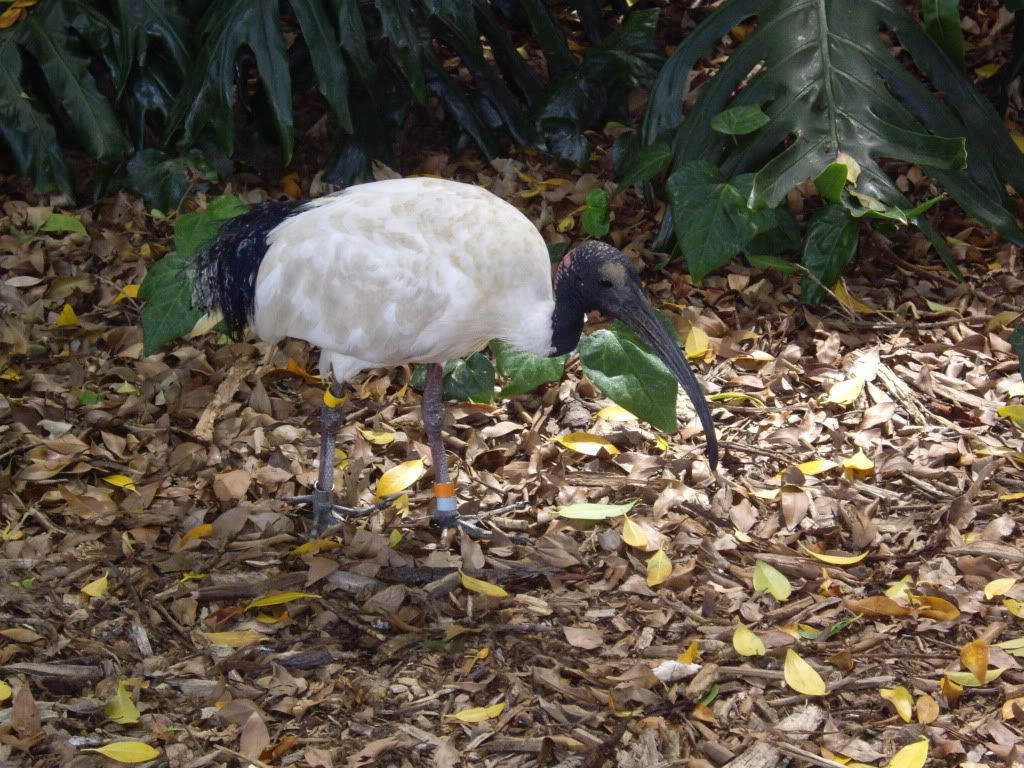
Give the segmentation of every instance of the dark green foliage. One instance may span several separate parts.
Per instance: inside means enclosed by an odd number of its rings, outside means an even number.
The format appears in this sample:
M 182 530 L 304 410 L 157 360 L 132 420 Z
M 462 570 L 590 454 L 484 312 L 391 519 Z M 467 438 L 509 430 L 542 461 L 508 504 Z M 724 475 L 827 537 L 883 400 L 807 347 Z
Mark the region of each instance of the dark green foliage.
M 213 200 L 206 210 L 185 214 L 178 218 L 175 228 L 175 252 L 165 257 L 150 268 L 139 290 L 139 298 L 146 303 L 142 313 L 144 353 L 148 355 L 158 351 L 166 344 L 189 333 L 203 315 L 203 311 L 192 306 L 192 284 L 189 269 L 194 255 L 203 246 L 212 240 L 226 221 L 246 211 L 246 206 L 237 197 L 226 195 Z
M 1009 341 L 1014 351 L 1018 358 L 1018 362 L 1021 373 L 1024 375 L 1024 322 L 1019 322 L 1009 337 Z
M 826 294 L 822 286 L 830 287 L 835 284 L 852 258 L 856 254 L 859 228 L 857 223 L 841 205 L 833 204 L 811 216 L 804 241 L 802 259 L 803 264 L 817 280 L 805 276 L 802 285 L 802 300 L 808 303 L 817 303 L 823 300 Z
M 674 169 L 667 186 L 672 216 L 666 216 L 657 243 L 664 248 L 674 233 L 693 270 L 701 275 L 738 252 L 751 229 L 749 216 L 740 211 L 741 202 L 752 211 L 777 207 L 793 187 L 808 178 L 820 178 L 823 194 L 861 217 L 869 210 L 918 224 L 950 266 L 949 250 L 878 165 L 880 157 L 919 163 L 967 211 L 1014 243 L 1024 243 L 1005 187 L 1024 188 L 1024 162 L 998 116 L 944 49 L 953 36 L 949 4 L 934 0 L 933 27 L 943 41 L 941 46 L 894 0 L 829 0 L 727 0 L 682 41 L 661 71 L 653 89 L 639 140 L 644 147 L 670 142 Z M 690 71 L 733 26 L 756 18 L 756 26 L 703 89 L 685 120 L 681 107 Z M 683 201 L 696 201 L 713 186 L 717 193 L 717 215 L 736 229 L 722 244 L 709 241 L 709 232 L 690 234 L 695 216 L 685 217 Z M 890 33 L 929 83 L 923 82 L 896 59 L 878 33 L 880 29 Z M 735 135 L 739 116 L 753 116 L 757 108 L 768 118 L 752 132 Z M 721 177 L 693 171 L 698 161 L 720 168 Z M 738 188 L 745 174 L 753 174 L 753 183 L 742 201 Z M 828 167 L 838 162 L 851 168 L 851 182 L 837 169 Z M 633 172 L 635 161 L 621 169 L 624 177 Z M 935 97 L 929 84 L 943 96 Z
M 38 191 L 72 186 L 60 145 L 77 144 L 102 163 L 98 179 L 133 185 L 159 207 L 175 206 L 187 191 L 210 179 L 196 150 L 260 164 L 275 143 L 285 164 L 291 160 L 297 138 L 293 105 L 296 95 L 318 93 L 325 103 L 337 152 L 327 165 L 329 178 L 344 184 L 369 174 L 372 159 L 390 161 L 392 138 L 414 111 L 435 95 L 451 119 L 447 125 L 460 143 L 471 141 L 489 158 L 499 155 L 503 136 L 520 145 L 531 145 L 583 166 L 591 150 L 583 132 L 620 113 L 626 91 L 653 80 L 662 57 L 653 44 L 657 10 L 635 10 L 624 17 L 589 0 L 574 2 L 592 46 L 581 61 L 569 50 L 568 31 L 547 2 L 521 0 L 523 29 L 514 29 L 483 0 L 448 2 L 437 0 L 292 0 L 256 2 L 229 0 L 200 4 L 187 0 L 49 0 L 29 9 L 24 19 L 0 35 L 0 134 Z M 516 52 L 525 30 L 545 53 L 548 82 Z M 473 80 L 465 83 L 443 67 L 453 49 Z
M 586 198 L 586 206 L 582 216 L 582 224 L 585 231 L 593 237 L 604 237 L 610 231 L 610 217 L 609 198 L 604 189 L 597 188 L 590 191 Z
M 496 377 L 495 369 L 490 360 L 481 353 L 474 353 L 466 358 L 447 361 L 444 366 L 443 383 L 443 395 L 445 399 L 467 402 L 493 403 Z M 426 379 L 426 366 L 418 365 L 414 370 L 410 383 L 412 387 L 422 390 Z

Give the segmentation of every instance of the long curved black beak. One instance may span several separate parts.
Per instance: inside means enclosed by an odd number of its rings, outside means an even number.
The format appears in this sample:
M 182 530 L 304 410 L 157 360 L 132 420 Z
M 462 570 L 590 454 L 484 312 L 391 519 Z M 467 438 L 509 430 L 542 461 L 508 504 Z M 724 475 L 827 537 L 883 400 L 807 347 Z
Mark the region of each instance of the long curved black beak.
M 719 452 L 713 419 L 702 389 L 692 370 L 681 353 L 679 348 L 646 298 L 636 291 L 618 312 L 619 318 L 655 352 L 673 374 L 691 401 L 705 433 L 707 442 L 706 451 L 712 469 L 716 469 L 719 459 Z

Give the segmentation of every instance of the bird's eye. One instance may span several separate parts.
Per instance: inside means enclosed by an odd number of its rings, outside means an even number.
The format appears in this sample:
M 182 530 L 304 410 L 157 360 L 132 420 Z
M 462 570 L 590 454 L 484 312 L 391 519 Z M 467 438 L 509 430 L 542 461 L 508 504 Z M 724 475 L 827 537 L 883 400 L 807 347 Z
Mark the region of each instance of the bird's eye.
M 599 280 L 600 285 L 605 288 L 609 288 L 613 287 L 613 281 L 603 278 Z

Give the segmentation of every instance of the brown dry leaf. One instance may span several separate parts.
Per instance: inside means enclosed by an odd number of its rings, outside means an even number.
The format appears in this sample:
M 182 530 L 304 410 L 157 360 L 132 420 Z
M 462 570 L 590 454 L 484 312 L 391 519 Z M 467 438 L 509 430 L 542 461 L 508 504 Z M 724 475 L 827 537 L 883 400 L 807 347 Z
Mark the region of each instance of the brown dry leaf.
M 936 596 L 912 595 L 912 602 L 916 605 L 921 606 L 919 610 L 920 615 L 929 618 L 939 621 L 950 621 L 956 619 L 960 614 L 959 609 L 947 600 Z
M 575 647 L 591 650 L 598 648 L 604 645 L 604 640 L 600 632 L 590 628 L 572 627 L 564 627 L 563 632 L 567 641 Z
M 915 707 L 916 716 L 919 723 L 926 725 L 935 721 L 938 717 L 940 712 L 938 704 L 933 697 L 927 694 L 922 694 L 917 699 Z
M 251 760 L 258 759 L 270 743 L 270 735 L 265 722 L 258 711 L 252 711 L 241 729 L 239 748 L 239 752 Z

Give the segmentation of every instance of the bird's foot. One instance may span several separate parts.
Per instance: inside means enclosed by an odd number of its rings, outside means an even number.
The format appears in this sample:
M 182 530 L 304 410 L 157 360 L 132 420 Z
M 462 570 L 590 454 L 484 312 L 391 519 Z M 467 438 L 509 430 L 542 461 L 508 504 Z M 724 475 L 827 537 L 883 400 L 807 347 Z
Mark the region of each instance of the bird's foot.
M 312 539 L 321 536 L 330 526 L 348 519 L 367 516 L 390 505 L 391 501 L 384 501 L 365 507 L 348 507 L 334 503 L 334 490 L 322 490 L 315 484 L 312 493 L 300 496 L 286 497 L 284 501 L 290 504 L 304 505 L 308 504 L 311 508 L 313 515 L 313 524 L 310 535 Z
M 488 539 L 493 535 L 492 531 L 480 525 L 484 519 L 528 507 L 527 501 L 519 502 L 470 515 L 463 515 L 458 512 L 454 496 L 447 497 L 439 496 L 435 499 L 436 509 L 432 519 L 441 529 L 441 536 L 442 540 L 446 538 L 449 531 L 456 528 L 460 529 L 474 539 Z

